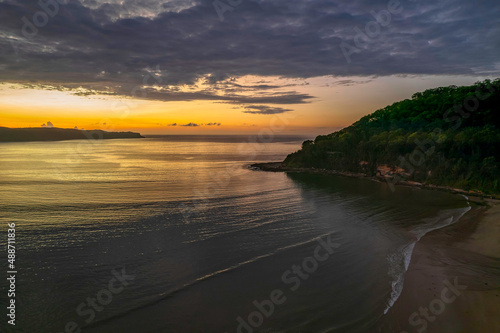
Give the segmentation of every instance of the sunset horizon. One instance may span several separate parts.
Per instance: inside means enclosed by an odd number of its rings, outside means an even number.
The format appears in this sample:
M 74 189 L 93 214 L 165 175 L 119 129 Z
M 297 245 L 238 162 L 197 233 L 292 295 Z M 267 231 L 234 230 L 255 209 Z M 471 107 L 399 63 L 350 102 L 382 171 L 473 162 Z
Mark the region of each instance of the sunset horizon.
M 4 83 L 0 85 L 0 126 L 16 128 L 29 127 L 40 127 L 49 120 L 57 127 L 126 131 L 134 131 L 149 135 L 183 134 L 188 135 L 218 134 L 225 135 L 245 133 L 256 134 L 275 123 L 280 123 L 280 134 L 314 136 L 330 133 L 349 126 L 361 117 L 387 105 L 410 98 L 414 92 L 449 85 L 468 85 L 495 76 L 457 76 L 429 76 L 362 78 L 355 80 L 328 78 L 320 78 L 311 83 L 306 80 L 295 88 L 310 99 L 299 104 L 285 104 L 286 108 L 269 104 L 230 104 L 220 101 L 202 101 L 169 102 L 115 95 L 101 95 L 97 92 L 87 93 L 80 87 L 75 91 L 49 86 Z
M 17 333 L 494 333 L 500 330 L 500 1 L 493 0 L 0 0 L 0 249 L 3 265 L 0 332 Z

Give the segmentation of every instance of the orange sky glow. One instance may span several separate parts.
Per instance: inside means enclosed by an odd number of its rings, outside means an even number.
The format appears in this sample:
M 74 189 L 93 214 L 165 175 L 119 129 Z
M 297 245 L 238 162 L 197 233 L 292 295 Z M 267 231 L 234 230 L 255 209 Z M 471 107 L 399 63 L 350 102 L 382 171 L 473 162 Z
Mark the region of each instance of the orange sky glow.
M 262 129 L 270 127 L 277 128 L 280 134 L 295 134 L 312 135 L 327 134 L 349 125 L 361 117 L 396 101 L 411 97 L 413 93 L 438 86 L 471 84 L 484 78 L 468 76 L 390 76 L 386 77 L 322 77 L 304 80 L 293 80 L 274 77 L 246 77 L 239 79 L 248 84 L 256 82 L 277 83 L 282 86 L 287 84 L 291 87 L 280 88 L 308 94 L 315 97 L 302 104 L 281 104 L 276 106 L 290 111 L 277 114 L 265 114 L 245 113 L 246 109 L 243 105 L 214 100 L 172 101 L 163 101 L 145 98 L 135 98 L 117 95 L 95 94 L 83 96 L 74 90 L 63 91 L 11 83 L 0 84 L 0 126 L 9 127 L 39 127 L 48 121 L 52 122 L 56 127 L 71 128 L 100 129 L 114 131 L 136 131 L 145 134 L 244 134 L 257 133 Z M 204 88 L 200 86 L 188 86 L 180 89 L 196 91 Z

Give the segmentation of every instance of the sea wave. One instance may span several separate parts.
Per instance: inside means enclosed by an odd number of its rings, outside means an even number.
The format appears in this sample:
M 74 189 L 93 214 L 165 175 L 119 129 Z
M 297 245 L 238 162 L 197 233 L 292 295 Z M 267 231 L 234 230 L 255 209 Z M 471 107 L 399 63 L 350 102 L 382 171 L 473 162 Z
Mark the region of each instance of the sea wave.
M 410 264 L 414 248 L 418 241 L 429 232 L 454 224 L 472 208 L 467 197 L 463 196 L 467 201 L 468 207 L 457 209 L 442 211 L 437 217 L 430 219 L 424 219 L 421 224 L 410 231 L 413 241 L 400 247 L 396 252 L 390 254 L 387 258 L 389 265 L 389 276 L 391 277 L 392 291 L 383 314 L 386 314 L 400 296 L 403 290 L 405 275 Z

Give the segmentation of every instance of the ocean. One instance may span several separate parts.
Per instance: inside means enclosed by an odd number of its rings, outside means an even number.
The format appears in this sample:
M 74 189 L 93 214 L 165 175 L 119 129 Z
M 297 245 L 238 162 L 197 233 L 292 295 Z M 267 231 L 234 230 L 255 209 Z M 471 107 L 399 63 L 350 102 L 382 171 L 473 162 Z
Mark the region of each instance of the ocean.
M 334 176 L 256 171 L 247 167 L 254 162 L 281 161 L 288 154 L 299 149 L 304 137 L 278 136 L 266 143 L 246 136 L 155 136 L 143 139 L 10 143 L 0 143 L 0 216 L 3 233 L 0 250 L 6 254 L 7 222 L 16 224 L 17 279 L 16 294 L 17 313 L 15 329 L 2 320 L 2 329 L 8 332 L 50 333 L 71 332 L 141 333 L 156 332 L 371 332 L 397 299 L 404 285 L 404 278 L 415 243 L 428 232 L 455 222 L 471 208 L 466 197 L 442 192 L 400 187 L 394 192 L 385 184 L 363 179 Z M 2 293 L 8 288 L 6 280 L 1 280 Z

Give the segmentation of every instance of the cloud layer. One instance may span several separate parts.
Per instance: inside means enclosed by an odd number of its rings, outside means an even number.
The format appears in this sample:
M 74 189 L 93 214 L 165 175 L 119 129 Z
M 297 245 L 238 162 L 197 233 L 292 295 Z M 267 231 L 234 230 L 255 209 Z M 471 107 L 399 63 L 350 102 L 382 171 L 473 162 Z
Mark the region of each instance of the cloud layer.
M 103 91 L 112 94 L 167 101 L 212 100 L 247 105 L 244 112 L 266 114 L 285 112 L 290 110 L 262 104 L 296 104 L 310 102 L 312 96 L 269 84 L 246 86 L 235 83 L 234 78 L 251 75 L 291 78 L 308 78 L 327 75 L 358 76 L 405 74 L 455 74 L 496 75 L 500 73 L 500 5 L 499 1 L 447 0 L 401 1 L 399 12 L 386 20 L 376 14 L 388 8 L 388 1 L 274 0 L 242 0 L 239 5 L 224 13 L 222 22 L 213 4 L 213 0 L 175 0 L 167 1 L 145 0 L 91 0 L 51 2 L 44 13 L 37 1 L 2 0 L 0 6 L 0 82 L 34 83 L 67 89 L 82 87 L 87 94 Z M 205 88 L 192 91 L 179 90 L 180 85 L 194 85 L 202 80 Z M 353 47 L 349 63 L 341 46 L 343 42 Z M 380 24 L 372 23 L 378 16 Z
M 188 122 L 190 123 L 184 124 L 173 123 L 166 125 L 169 126 L 174 127 L 178 126 L 185 127 L 192 127 L 209 126 L 221 126 L 221 123 L 214 122 L 206 123 L 202 123 L 200 124 L 192 122 Z
M 245 113 L 254 114 L 268 115 L 273 114 L 279 114 L 291 111 L 294 111 L 291 109 L 287 109 L 279 107 L 272 107 L 264 105 L 250 105 L 245 107 L 246 111 L 242 111 Z

